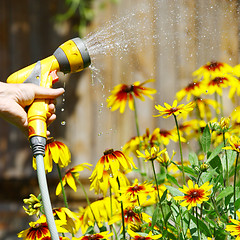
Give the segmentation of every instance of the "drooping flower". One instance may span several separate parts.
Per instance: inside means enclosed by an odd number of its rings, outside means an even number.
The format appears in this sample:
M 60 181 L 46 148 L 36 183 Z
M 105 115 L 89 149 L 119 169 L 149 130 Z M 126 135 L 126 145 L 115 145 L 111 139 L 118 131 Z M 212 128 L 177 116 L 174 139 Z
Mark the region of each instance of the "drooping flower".
M 144 154 L 138 150 L 136 151 L 138 155 L 139 158 L 144 158 L 146 163 L 148 161 L 153 161 L 160 157 L 166 150 L 166 148 L 160 151 L 159 147 L 157 146 L 155 146 L 151 148 L 150 153 L 146 148 L 145 153 L 146 154 Z
M 115 86 L 111 93 L 113 94 L 108 97 L 107 102 L 108 103 L 107 107 L 111 107 L 111 111 L 114 111 L 120 108 L 120 113 L 124 112 L 127 101 L 128 101 L 130 110 L 134 110 L 134 99 L 132 98 L 136 97 L 144 101 L 144 99 L 143 95 L 147 95 L 151 100 L 152 98 L 151 94 L 155 94 L 156 90 L 151 88 L 143 87 L 146 83 L 154 81 L 153 78 L 142 83 L 138 82 L 140 81 L 135 82 L 131 85 L 121 84 Z
M 236 236 L 235 240 L 236 238 L 236 240 L 240 240 L 240 221 L 238 220 L 232 219 L 229 220 L 234 224 L 232 224 L 226 225 L 226 229 L 225 230 L 229 232 L 231 232 L 229 233 L 233 236 Z M 238 219 L 240 219 L 240 212 L 238 211 L 236 211 L 236 213 L 238 217 Z
M 144 212 L 141 213 L 141 217 L 140 214 L 136 212 L 135 207 L 136 206 L 127 206 L 129 207 L 124 207 L 123 213 L 124 217 L 124 221 L 126 226 L 129 224 L 141 224 L 142 222 L 143 221 L 147 223 L 151 222 L 151 217 L 147 214 Z M 112 224 L 122 220 L 122 213 L 120 212 L 116 214 L 115 214 L 108 223 L 109 225 L 113 225 Z
M 217 77 L 222 74 L 228 74 L 233 72 L 233 68 L 229 65 L 225 63 L 221 62 L 208 62 L 208 63 L 200 67 L 200 68 L 193 72 L 193 76 L 194 76 L 199 80 L 207 81 L 211 78 L 213 78 Z
M 41 240 L 45 237 L 51 237 L 49 229 L 47 224 L 45 215 L 43 215 L 35 222 L 30 222 L 29 225 L 31 227 L 18 233 L 18 237 L 21 238 L 23 238 L 23 240 Z M 59 232 L 66 232 L 66 230 L 61 227 L 62 226 L 60 225 L 65 223 L 57 220 L 55 220 L 56 225 L 58 233 Z
M 236 152 L 240 153 L 240 138 L 234 135 L 232 136 L 228 139 L 228 141 L 230 145 L 230 146 L 223 147 L 223 149 L 236 151 Z
M 200 118 L 201 119 L 205 119 L 205 117 L 207 121 L 210 121 L 212 118 L 212 114 L 211 110 L 210 106 L 211 107 L 218 113 L 220 113 L 220 105 L 216 100 L 212 99 L 195 98 L 197 99 L 195 99 L 196 107 L 197 107 Z
M 160 157 L 156 159 L 162 166 L 166 168 L 170 165 L 173 158 L 176 153 L 173 149 L 173 152 L 171 158 L 169 156 L 167 151 L 163 152 L 161 156 Z
M 71 161 L 71 154 L 67 146 L 63 143 L 58 141 L 54 141 L 54 139 L 52 138 L 48 140 L 48 141 L 45 148 L 45 152 L 44 161 L 45 169 L 47 172 L 51 172 L 52 170 L 52 161 L 59 165 L 60 168 L 63 168 L 67 166 Z M 33 167 L 36 171 L 36 160 L 37 159 L 33 158 Z
M 103 232 L 93 234 L 89 234 L 85 236 L 83 236 L 79 238 L 74 238 L 71 240 L 103 240 L 107 239 L 106 240 L 110 238 L 113 234 L 114 233 L 110 233 L 107 231 Z
M 109 172 L 107 173 L 111 174 L 111 176 L 116 178 L 118 175 L 119 171 L 123 172 L 128 171 L 133 169 L 131 168 L 136 168 L 136 167 L 134 163 L 131 158 L 129 158 L 126 156 L 120 151 L 115 151 L 112 149 L 110 149 L 105 151 L 103 156 L 99 159 L 93 172 L 91 177 L 90 178 L 96 174 L 96 177 L 97 175 L 98 179 L 102 179 L 104 170 Z
M 151 231 L 147 234 L 142 234 L 142 233 L 140 234 L 131 230 L 132 229 L 128 229 L 128 232 L 129 234 L 132 238 L 132 240 L 145 240 L 160 239 L 162 236 L 162 234 L 153 235 L 152 231 Z
M 189 102 L 192 96 L 197 97 L 199 97 L 203 92 L 204 94 L 205 90 L 203 83 L 199 81 L 194 81 L 190 83 L 186 86 L 186 87 L 177 92 L 176 95 L 177 100 L 180 101 L 186 96 L 186 101 Z
M 39 199 L 40 198 L 37 198 L 34 194 L 30 194 L 30 198 L 26 199 L 23 200 L 24 204 L 28 205 L 28 208 L 27 208 L 23 206 L 24 209 L 27 214 L 31 216 L 35 214 L 36 214 L 37 218 L 38 217 L 40 213 L 40 209 L 42 205 Z
M 170 143 L 170 139 L 171 140 L 175 142 L 179 141 L 178 140 L 178 135 L 176 130 L 174 129 L 170 130 L 162 129 L 160 131 L 160 143 L 161 143 L 165 146 L 166 146 Z M 182 139 L 180 140 L 184 142 L 184 138 L 180 138 Z
M 104 170 L 103 169 L 103 173 L 102 178 L 99 179 L 97 176 L 97 171 L 94 172 L 89 179 L 90 179 L 91 184 L 90 187 L 90 191 L 94 189 L 95 190 L 95 194 L 99 194 L 102 193 L 104 197 L 107 195 L 107 192 L 109 188 L 110 186 L 112 190 L 112 193 L 115 193 L 117 196 L 118 194 L 118 188 L 119 190 L 118 182 L 119 182 L 121 188 L 124 187 L 128 186 L 130 184 L 128 178 L 127 180 L 126 174 L 120 171 L 119 172 L 117 178 L 112 176 L 108 171 Z M 117 180 L 118 177 L 118 181 Z
M 118 199 L 120 201 L 124 201 L 124 199 L 127 199 L 132 202 L 133 200 L 134 202 L 137 198 L 140 203 L 141 203 L 140 199 L 143 199 L 144 203 L 145 202 L 151 192 L 156 191 L 152 188 L 152 184 L 147 182 L 145 182 L 141 184 L 139 184 L 138 179 L 135 179 L 133 184 L 131 186 L 123 187 L 118 191 L 122 194 L 121 195 Z
M 164 103 L 165 107 L 164 107 L 160 105 L 155 105 L 155 107 L 159 112 L 159 114 L 154 116 L 155 117 L 163 116 L 163 118 L 167 118 L 174 114 L 175 116 L 179 116 L 177 115 L 187 113 L 194 109 L 194 102 L 189 102 L 189 103 L 185 105 L 183 104 L 179 104 L 181 105 L 177 106 L 177 100 L 174 100 L 172 106 L 166 103 Z
M 197 184 L 194 185 L 192 180 L 188 180 L 188 187 L 184 185 L 183 184 L 183 189 L 179 188 L 180 191 L 184 193 L 184 196 L 178 196 L 174 197 L 175 200 L 179 200 L 183 202 L 180 203 L 181 206 L 188 207 L 188 211 L 189 210 L 193 207 L 197 206 L 197 204 L 200 204 L 209 199 L 208 197 L 211 193 L 210 189 L 214 186 L 213 185 L 209 185 L 209 182 L 204 183 L 203 185 L 199 187 Z
M 108 222 L 110 220 L 111 216 L 119 212 L 120 210 L 120 205 L 116 198 L 115 197 L 109 198 L 111 197 L 107 197 L 96 201 L 92 203 L 84 209 L 85 208 L 80 208 L 79 211 L 78 216 L 81 224 L 81 230 L 84 235 L 86 231 L 89 226 L 94 226 L 95 220 L 100 228 L 101 227 L 102 227 L 104 222 Z
M 67 208 L 63 207 L 64 208 L 57 208 L 53 209 L 53 214 L 55 217 L 55 218 L 59 219 L 63 222 L 66 223 L 62 225 L 63 228 L 67 230 L 67 232 L 74 234 L 79 231 L 80 225 L 80 221 L 76 213 L 73 212 Z
M 64 187 L 67 183 L 75 192 L 77 191 L 77 187 L 75 181 L 76 181 L 75 178 L 78 179 L 80 174 L 78 173 L 85 169 L 92 170 L 88 167 L 91 166 L 92 166 L 92 164 L 84 163 L 82 163 L 68 170 L 67 171 L 65 175 L 62 179 L 62 183 Z M 60 182 L 57 186 L 56 191 L 56 195 L 59 195 L 62 191 L 61 183 Z

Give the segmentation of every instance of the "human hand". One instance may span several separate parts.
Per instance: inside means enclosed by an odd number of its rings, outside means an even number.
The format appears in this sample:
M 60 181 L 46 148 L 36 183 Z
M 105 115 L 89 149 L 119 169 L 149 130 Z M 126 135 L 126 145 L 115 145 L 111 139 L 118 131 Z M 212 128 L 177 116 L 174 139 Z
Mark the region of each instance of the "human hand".
M 53 100 L 64 93 L 64 89 L 62 88 L 54 89 L 41 87 L 33 84 L 28 83 L 20 84 L 11 84 L 0 82 L 0 117 L 4 118 L 4 119 L 20 128 L 28 136 L 28 124 L 27 113 L 24 108 L 28 106 L 33 102 L 35 98 L 42 99 L 50 99 L 49 106 L 49 111 L 50 115 L 47 120 L 48 125 L 56 119 L 55 110 L 55 106 Z M 48 131 L 47 135 L 51 134 Z

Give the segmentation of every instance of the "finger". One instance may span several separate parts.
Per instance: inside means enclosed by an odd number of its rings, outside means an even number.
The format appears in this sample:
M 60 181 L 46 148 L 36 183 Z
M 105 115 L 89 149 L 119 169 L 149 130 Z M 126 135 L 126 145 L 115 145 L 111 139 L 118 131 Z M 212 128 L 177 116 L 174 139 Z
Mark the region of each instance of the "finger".
M 52 103 L 48 105 L 48 110 L 50 114 L 54 114 L 56 110 L 55 105 Z
M 56 114 L 52 114 L 47 120 L 47 125 L 49 126 L 55 119 L 56 121 Z
M 62 88 L 53 89 L 51 88 L 45 88 L 40 86 L 34 85 L 33 84 L 33 89 L 35 94 L 35 98 L 55 98 L 63 94 L 66 91 Z

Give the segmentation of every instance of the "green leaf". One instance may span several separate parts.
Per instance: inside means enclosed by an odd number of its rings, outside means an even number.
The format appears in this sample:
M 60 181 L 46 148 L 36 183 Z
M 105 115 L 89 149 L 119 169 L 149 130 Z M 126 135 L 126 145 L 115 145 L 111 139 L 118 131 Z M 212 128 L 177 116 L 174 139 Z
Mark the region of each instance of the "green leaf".
M 160 210 L 159 207 L 157 207 L 154 212 L 152 218 L 152 223 L 151 228 L 153 232 L 153 229 L 156 223 L 158 216 L 159 218 L 159 214 Z
M 240 207 L 240 198 L 239 198 L 235 201 L 235 205 L 234 203 L 235 206 L 235 208 L 237 211 Z
M 231 186 L 229 186 L 227 187 L 220 192 L 216 199 L 216 201 L 222 200 L 221 199 L 226 197 L 231 194 L 233 194 L 233 187 Z
M 209 156 L 207 160 L 207 162 L 211 161 L 213 159 L 221 152 L 223 147 L 224 147 L 224 143 L 222 143 L 214 149 Z
M 173 183 L 179 187 L 180 187 L 176 178 L 168 174 L 166 174 L 167 180 L 172 183 Z
M 194 152 L 190 152 L 189 155 L 189 161 L 192 166 L 198 166 L 199 164 L 199 162 L 197 154 Z
M 203 131 L 203 134 L 200 140 L 201 145 L 204 152 L 207 153 L 209 151 L 211 143 L 211 137 L 210 130 L 208 125 L 207 124 Z
M 189 213 L 190 217 L 195 224 L 198 225 L 200 232 L 201 232 L 208 237 L 212 237 L 212 235 L 207 225 L 202 220 L 198 218 L 197 220 L 196 217 L 191 214 L 190 215 Z
M 166 198 L 168 190 L 166 189 L 162 195 L 160 200 L 161 204 Z
M 222 172 L 222 163 L 220 158 L 218 157 L 220 156 L 216 156 L 216 157 L 212 159 L 212 160 L 208 162 L 213 169 L 218 173 Z
M 166 187 L 173 196 L 183 196 L 183 193 L 176 188 L 175 188 L 171 186 L 166 186 Z

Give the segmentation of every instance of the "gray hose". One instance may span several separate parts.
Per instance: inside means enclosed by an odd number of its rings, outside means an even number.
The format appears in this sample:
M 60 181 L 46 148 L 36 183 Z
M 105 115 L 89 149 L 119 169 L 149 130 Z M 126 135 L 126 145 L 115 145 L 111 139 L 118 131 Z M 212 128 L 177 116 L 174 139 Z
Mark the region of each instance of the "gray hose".
M 39 185 L 42 197 L 43 204 L 44 210 L 46 217 L 49 230 L 51 235 L 51 239 L 54 240 L 59 240 L 58 232 L 55 224 L 54 217 L 52 212 L 52 208 L 50 200 L 49 194 L 46 177 L 44 164 L 43 155 L 39 154 L 37 156 L 36 154 L 37 173 Z

